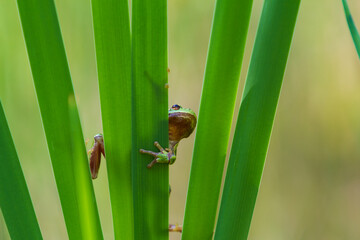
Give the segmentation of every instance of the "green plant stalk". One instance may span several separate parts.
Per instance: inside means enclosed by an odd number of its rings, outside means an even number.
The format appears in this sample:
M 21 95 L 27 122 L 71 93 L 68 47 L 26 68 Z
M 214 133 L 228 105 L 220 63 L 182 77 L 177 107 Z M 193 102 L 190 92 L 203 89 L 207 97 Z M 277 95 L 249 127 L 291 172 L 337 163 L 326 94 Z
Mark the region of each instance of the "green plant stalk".
M 5 240 L 10 240 L 10 238 L 6 225 L 1 209 L 1 206 L 0 208 L 0 239 Z
M 68 98 L 74 95 L 72 83 L 54 3 L 53 1 L 43 0 L 32 0 L 30 1 L 18 0 L 18 8 L 33 77 L 43 123 L 51 159 L 56 182 L 59 194 L 69 239 L 80 239 L 84 236 L 96 232 L 97 234 L 94 238 L 99 239 L 103 238 L 92 186 L 92 183 L 87 162 L 87 158 L 77 159 L 73 159 L 71 135 L 71 125 L 69 117 L 69 113 Z M 73 187 L 76 181 L 88 181 L 88 183 L 83 185 L 88 189 L 83 189 L 82 194 L 85 194 L 80 199 L 78 189 Z M 88 171 L 87 175 L 74 173 L 74 161 L 83 161 L 81 173 Z M 92 207 L 87 209 L 92 213 L 82 211 L 82 205 L 88 202 L 94 202 Z M 78 226 L 84 226 L 83 221 L 90 221 L 91 227 L 84 229 Z M 76 131 L 81 133 L 80 122 L 78 122 Z M 81 139 L 81 148 L 85 149 L 84 141 Z M 85 219 L 85 216 L 93 216 L 93 219 Z M 85 233 L 82 231 L 87 231 L 91 228 L 91 233 Z
M 115 239 L 133 239 L 133 216 L 131 180 L 131 81 L 131 51 L 130 34 L 129 9 L 127 0 L 116 0 L 108 1 L 92 0 L 92 8 L 98 73 L 100 93 L 102 118 L 106 157 L 113 221 L 114 225 Z
M 213 234 L 223 170 L 229 138 L 239 80 L 239 79 L 252 5 L 252 0 L 218 0 L 216 4 L 207 61 L 201 100 L 198 124 L 196 134 L 194 150 L 185 213 L 182 238 L 183 240 L 194 239 L 211 239 Z
M 11 134 L 6 119 L 1 102 L 0 103 L 0 183 L 0 208 L 3 214 L 10 237 L 14 240 L 29 239 L 42 239 L 42 237 L 31 199 L 22 170 Z
M 346 17 L 346 18 L 351 35 L 356 49 L 357 53 L 360 59 L 360 36 L 358 31 L 356 27 L 352 17 L 346 0 L 342 0 Z
M 167 69 L 168 65 L 167 58 L 167 0 L 133 0 L 132 7 L 132 77 L 133 83 L 132 88 L 133 94 L 132 117 L 132 139 L 133 143 L 132 156 L 132 168 L 134 215 L 134 239 L 160 240 L 168 239 L 169 235 L 168 230 L 168 211 L 169 187 L 168 164 L 156 164 L 149 170 L 146 165 L 153 160 L 151 156 L 140 154 L 139 149 L 158 151 L 153 144 L 156 140 L 164 147 L 168 147 L 168 92 L 165 86 L 168 77 Z
M 275 114 L 284 73 L 299 7 L 300 0 L 265 0 L 249 68 L 244 90 L 230 156 L 221 204 L 214 240 L 236 239 L 243 240 L 247 238 L 262 174 Z
M 76 189 L 77 197 L 81 203 L 79 206 L 79 212 L 82 214 L 80 224 L 81 231 L 82 235 L 82 239 L 92 240 L 91 239 L 96 240 L 103 237 L 101 231 L 99 233 L 100 228 L 93 228 L 93 220 L 98 219 L 97 212 L 93 209 L 96 204 L 95 198 L 90 198 L 87 196 L 91 196 L 92 186 L 92 182 L 88 180 L 90 176 L 88 165 L 87 161 L 83 159 L 87 159 L 87 155 L 86 150 L 83 143 L 83 135 L 81 129 L 80 121 L 78 113 L 74 96 L 69 96 L 68 102 L 69 104 L 69 111 L 70 125 L 71 135 L 70 139 L 71 143 L 71 149 L 73 156 L 73 166 L 74 175 L 78 176 L 76 180 L 74 185 Z

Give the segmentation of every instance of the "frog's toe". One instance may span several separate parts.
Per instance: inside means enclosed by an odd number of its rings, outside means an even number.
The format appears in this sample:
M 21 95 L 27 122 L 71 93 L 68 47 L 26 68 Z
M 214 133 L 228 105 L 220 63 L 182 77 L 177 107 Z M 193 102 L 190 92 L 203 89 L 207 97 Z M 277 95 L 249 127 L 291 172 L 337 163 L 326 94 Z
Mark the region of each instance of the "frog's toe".
M 148 167 L 146 168 L 150 168 L 149 169 L 155 164 L 158 162 L 158 158 L 156 158 L 146 166 Z
M 181 234 L 182 230 L 182 225 L 173 224 L 169 224 L 169 232 L 180 232 Z
M 155 140 L 154 144 L 160 151 L 161 152 L 165 151 L 164 150 L 164 148 L 156 141 Z
M 152 156 L 157 157 L 157 153 L 151 151 L 143 150 L 145 149 L 140 149 L 140 153 L 145 154 L 151 155 Z

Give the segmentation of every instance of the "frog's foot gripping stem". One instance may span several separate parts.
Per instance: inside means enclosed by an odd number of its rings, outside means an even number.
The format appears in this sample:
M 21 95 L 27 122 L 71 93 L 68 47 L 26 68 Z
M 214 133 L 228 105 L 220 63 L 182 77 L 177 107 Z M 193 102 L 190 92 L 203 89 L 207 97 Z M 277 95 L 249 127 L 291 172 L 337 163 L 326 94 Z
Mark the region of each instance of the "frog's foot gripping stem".
M 169 224 L 169 232 L 180 232 L 181 234 L 182 230 L 182 225 L 173 224 Z
M 94 144 L 92 148 L 88 151 L 88 154 L 90 154 L 90 167 L 92 178 L 92 179 L 96 179 L 97 177 L 100 165 L 101 158 L 101 154 L 105 157 L 104 145 L 103 136 L 100 134 L 99 134 L 94 137 Z
M 147 168 L 151 168 L 154 164 L 159 163 L 163 163 L 170 164 L 174 162 L 176 158 L 171 149 L 167 148 L 164 149 L 156 140 L 154 143 L 154 144 L 159 150 L 161 152 L 155 152 L 149 151 L 142 149 L 140 149 L 140 153 L 150 155 L 154 157 L 154 160 L 147 165 Z

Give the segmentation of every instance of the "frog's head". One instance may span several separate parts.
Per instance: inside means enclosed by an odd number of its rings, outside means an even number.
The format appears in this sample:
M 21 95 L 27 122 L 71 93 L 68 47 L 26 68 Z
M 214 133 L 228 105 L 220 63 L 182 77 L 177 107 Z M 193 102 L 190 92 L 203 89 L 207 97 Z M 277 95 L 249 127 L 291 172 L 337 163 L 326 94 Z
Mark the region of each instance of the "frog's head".
M 184 108 L 179 105 L 175 104 L 169 110 L 169 140 L 172 141 L 179 141 L 183 138 L 187 138 L 193 131 L 195 128 L 197 120 L 196 115 L 192 110 L 188 108 Z

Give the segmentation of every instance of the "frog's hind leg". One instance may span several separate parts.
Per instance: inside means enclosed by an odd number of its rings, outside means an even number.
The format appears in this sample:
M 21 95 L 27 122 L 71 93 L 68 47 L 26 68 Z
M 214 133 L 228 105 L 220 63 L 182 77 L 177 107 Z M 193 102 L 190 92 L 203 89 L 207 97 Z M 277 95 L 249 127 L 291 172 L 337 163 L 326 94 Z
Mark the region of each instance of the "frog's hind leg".
M 94 137 L 94 144 L 92 148 L 88 151 L 88 154 L 90 154 L 90 167 L 92 179 L 96 179 L 98 174 L 99 169 L 101 160 L 101 154 L 105 157 L 104 145 L 103 136 L 100 134 L 99 134 Z
M 177 232 L 182 233 L 182 227 L 183 229 L 182 225 L 173 224 L 169 224 L 169 232 Z

